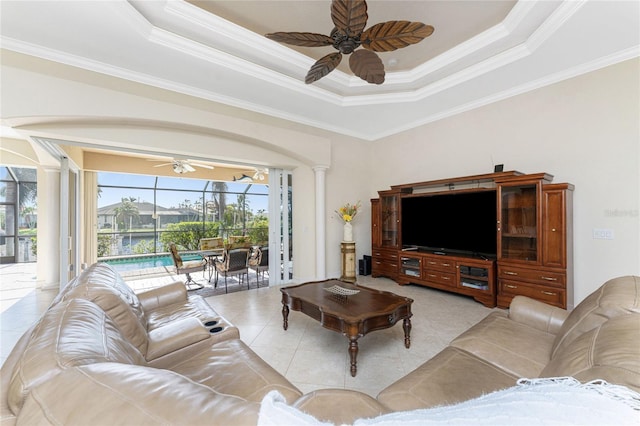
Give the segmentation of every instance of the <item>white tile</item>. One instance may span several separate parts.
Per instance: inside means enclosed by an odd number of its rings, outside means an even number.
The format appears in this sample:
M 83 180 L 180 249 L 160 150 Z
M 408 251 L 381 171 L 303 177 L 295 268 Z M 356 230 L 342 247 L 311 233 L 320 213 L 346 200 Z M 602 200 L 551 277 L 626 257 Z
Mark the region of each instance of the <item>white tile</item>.
M 301 383 L 322 385 L 325 387 L 344 388 L 345 384 L 345 375 L 347 359 L 347 350 L 338 352 L 324 347 L 320 347 L 315 350 L 297 350 L 293 358 L 285 376 L 291 381 Z
M 277 371 L 285 377 L 296 352 L 296 348 L 277 347 L 269 346 L 254 345 L 250 348 Z

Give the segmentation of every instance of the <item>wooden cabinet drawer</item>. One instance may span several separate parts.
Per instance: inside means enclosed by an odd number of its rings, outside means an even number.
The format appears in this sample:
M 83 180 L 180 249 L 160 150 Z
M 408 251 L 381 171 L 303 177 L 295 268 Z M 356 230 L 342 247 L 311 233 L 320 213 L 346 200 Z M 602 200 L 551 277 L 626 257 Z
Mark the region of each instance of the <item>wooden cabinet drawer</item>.
M 391 261 L 397 263 L 398 261 L 398 253 L 395 251 L 391 251 L 376 249 L 375 248 L 372 252 L 372 257 L 373 259 L 377 258 L 381 260 L 387 261 Z
M 399 260 L 397 251 L 389 251 L 374 248 L 372 251 L 372 276 L 377 276 L 384 275 L 392 278 L 396 276 L 398 272 L 399 264 L 398 260 Z
M 393 263 L 389 263 L 382 261 L 383 262 L 378 262 L 374 261 L 372 267 L 375 272 L 386 275 L 388 273 L 395 275 L 398 271 L 398 265 Z
M 428 270 L 423 273 L 423 279 L 427 281 L 448 286 L 455 287 L 456 285 L 456 275 L 452 273 L 447 273 L 439 271 L 432 270 Z
M 436 256 L 425 256 L 425 259 L 423 263 L 425 269 L 430 271 L 435 270 L 455 274 L 455 261 L 448 259 L 444 258 L 440 258 Z
M 510 280 L 525 281 L 551 286 L 565 287 L 566 283 L 566 274 L 564 273 L 550 271 L 543 269 L 530 269 L 515 267 L 504 265 L 498 265 L 498 278 Z
M 398 269 L 398 258 L 378 257 L 374 257 L 370 260 L 373 262 L 373 265 L 377 265 L 380 267 L 393 267 L 393 269 Z
M 527 296 L 540 301 L 560 307 L 565 306 L 566 295 L 565 290 L 552 287 L 549 287 L 501 279 L 498 284 L 499 286 L 499 305 L 507 308 L 511 300 L 511 299 L 517 295 Z

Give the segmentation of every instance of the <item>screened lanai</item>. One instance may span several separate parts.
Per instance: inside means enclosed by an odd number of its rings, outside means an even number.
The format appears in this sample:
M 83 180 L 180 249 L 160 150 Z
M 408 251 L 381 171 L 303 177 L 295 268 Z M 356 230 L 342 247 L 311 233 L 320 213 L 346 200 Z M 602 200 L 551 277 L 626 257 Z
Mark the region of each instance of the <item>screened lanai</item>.
M 36 261 L 37 236 L 37 169 L 5 166 L 0 166 L 0 264 L 31 262 Z

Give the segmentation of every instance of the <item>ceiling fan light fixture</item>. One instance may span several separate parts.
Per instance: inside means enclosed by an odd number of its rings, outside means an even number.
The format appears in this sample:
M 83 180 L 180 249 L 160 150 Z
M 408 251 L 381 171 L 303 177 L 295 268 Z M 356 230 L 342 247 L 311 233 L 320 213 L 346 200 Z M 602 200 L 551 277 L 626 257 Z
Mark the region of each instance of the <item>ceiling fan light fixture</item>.
M 174 173 L 182 174 L 197 171 L 190 165 L 188 160 L 174 160 L 172 165 Z
M 177 161 L 173 163 L 172 167 L 174 172 L 178 174 L 182 174 L 190 172 L 189 171 L 185 166 L 185 165 L 178 161 Z

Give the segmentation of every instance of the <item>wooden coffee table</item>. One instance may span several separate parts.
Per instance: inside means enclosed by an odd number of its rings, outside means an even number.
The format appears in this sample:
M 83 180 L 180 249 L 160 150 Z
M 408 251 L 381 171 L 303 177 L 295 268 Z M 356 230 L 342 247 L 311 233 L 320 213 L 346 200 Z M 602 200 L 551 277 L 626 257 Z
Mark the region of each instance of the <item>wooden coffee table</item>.
M 290 309 L 301 312 L 320 322 L 323 327 L 344 334 L 349 340 L 348 351 L 350 355 L 351 367 L 351 375 L 355 378 L 357 370 L 358 339 L 369 332 L 388 328 L 394 326 L 398 320 L 402 320 L 405 337 L 404 342 L 406 348 L 410 348 L 411 312 L 412 299 L 400 296 L 390 292 L 382 291 L 356 285 L 336 280 L 326 280 L 282 288 L 282 302 L 283 328 L 288 330 L 288 317 Z M 358 294 L 348 295 L 339 295 L 326 290 L 335 286 L 347 290 L 359 290 Z

